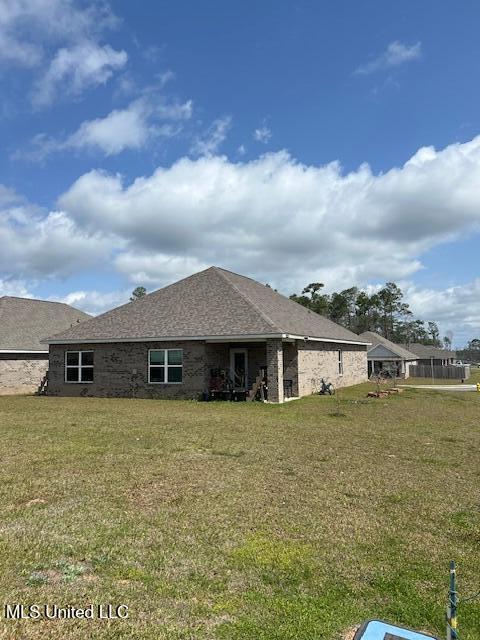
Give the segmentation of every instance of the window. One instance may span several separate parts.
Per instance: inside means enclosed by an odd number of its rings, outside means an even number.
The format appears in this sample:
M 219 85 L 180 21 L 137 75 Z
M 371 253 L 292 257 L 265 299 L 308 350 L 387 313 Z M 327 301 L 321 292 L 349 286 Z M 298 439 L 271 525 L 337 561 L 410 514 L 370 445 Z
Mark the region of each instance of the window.
M 156 349 L 154 350 L 149 350 L 149 383 L 159 383 L 178 384 L 183 382 L 183 351 L 180 349 Z
M 93 374 L 94 369 L 93 364 L 93 351 L 67 351 L 65 355 L 65 381 L 69 383 L 92 383 L 94 379 Z
M 343 361 L 343 352 L 342 350 L 338 350 L 337 352 L 338 356 L 338 371 L 339 375 L 343 375 L 344 370 Z

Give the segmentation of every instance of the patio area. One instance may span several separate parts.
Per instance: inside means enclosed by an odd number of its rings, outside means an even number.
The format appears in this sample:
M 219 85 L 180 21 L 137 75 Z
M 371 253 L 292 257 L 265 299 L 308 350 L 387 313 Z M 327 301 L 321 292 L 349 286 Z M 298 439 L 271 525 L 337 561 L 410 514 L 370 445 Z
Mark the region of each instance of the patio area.
M 206 342 L 206 348 L 208 375 L 208 389 L 205 400 L 255 401 L 281 401 L 298 396 L 298 357 L 296 343 L 277 340 L 252 342 Z

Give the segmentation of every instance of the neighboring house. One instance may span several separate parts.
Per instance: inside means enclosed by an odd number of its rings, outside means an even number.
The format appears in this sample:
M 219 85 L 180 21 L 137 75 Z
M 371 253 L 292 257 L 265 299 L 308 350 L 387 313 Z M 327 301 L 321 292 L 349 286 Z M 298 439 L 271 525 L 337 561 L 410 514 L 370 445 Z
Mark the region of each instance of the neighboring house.
M 425 345 L 417 343 L 413 343 L 403 346 L 417 356 L 417 364 L 422 365 L 434 365 L 445 366 L 454 364 L 456 357 L 456 352 L 449 350 L 428 345 Z
M 410 374 L 410 365 L 417 365 L 417 356 L 403 347 L 394 343 L 374 332 L 367 331 L 359 335 L 359 339 L 371 343 L 367 350 L 368 366 L 368 373 L 369 377 L 378 373 L 388 371 L 392 375 L 399 377 L 408 378 Z
M 15 297 L 5 296 L 0 298 L 0 394 L 28 393 L 37 392 L 42 385 L 48 368 L 48 348 L 41 340 L 52 334 L 71 327 L 91 316 L 68 305 L 61 303 Z
M 76 396 L 101 396 L 157 398 L 195 398 L 222 387 L 235 390 L 243 400 L 266 371 L 269 402 L 283 402 L 285 395 L 304 396 L 318 390 L 322 376 L 340 387 L 365 381 L 367 368 L 366 344 L 355 334 L 279 294 L 269 287 L 253 280 L 216 267 L 211 267 L 50 338 L 49 395 Z

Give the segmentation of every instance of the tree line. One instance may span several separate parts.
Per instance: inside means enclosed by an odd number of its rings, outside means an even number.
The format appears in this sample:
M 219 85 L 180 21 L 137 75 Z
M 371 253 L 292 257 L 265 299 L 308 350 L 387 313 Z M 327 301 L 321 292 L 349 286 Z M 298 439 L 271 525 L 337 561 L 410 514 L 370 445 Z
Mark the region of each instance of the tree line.
M 448 335 L 441 337 L 438 325 L 433 321 L 426 322 L 413 317 L 413 313 L 404 299 L 404 294 L 398 285 L 393 282 L 388 282 L 376 292 L 369 294 L 364 290 L 354 287 L 330 294 L 323 293 L 324 283 L 314 282 L 305 287 L 300 294 L 291 294 L 291 299 L 358 334 L 368 331 L 373 331 L 396 343 L 404 344 L 419 343 L 440 347 L 451 348 L 452 342 L 452 337 Z

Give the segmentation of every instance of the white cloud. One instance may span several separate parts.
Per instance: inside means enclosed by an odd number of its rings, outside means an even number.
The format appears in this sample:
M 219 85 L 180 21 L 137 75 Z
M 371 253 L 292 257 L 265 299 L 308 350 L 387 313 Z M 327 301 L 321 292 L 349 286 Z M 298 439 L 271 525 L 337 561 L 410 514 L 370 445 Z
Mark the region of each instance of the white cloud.
M 206 262 L 202 262 L 194 257 L 176 256 L 154 252 L 124 251 L 115 258 L 114 263 L 118 271 L 128 278 L 132 283 L 153 288 L 159 287 L 207 268 L 212 265 Z
M 75 291 L 63 296 L 51 296 L 49 300 L 65 303 L 82 310 L 92 315 L 97 315 L 128 302 L 132 291 L 126 289 L 111 292 L 89 291 Z
M 356 70 L 356 74 L 369 74 L 379 70 L 386 69 L 398 66 L 410 61 L 420 58 L 421 54 L 421 42 L 417 42 L 416 44 L 409 46 L 398 41 L 394 41 L 388 45 L 387 49 L 380 55 L 364 65 L 359 66 Z
M 466 144 L 454 144 L 439 152 L 431 148 L 420 149 L 404 166 L 376 176 L 366 164 L 345 176 L 337 162 L 318 167 L 298 164 L 286 152 L 272 153 L 247 163 L 234 163 L 223 157 L 208 156 L 194 160 L 184 158 L 169 168 L 159 168 L 152 176 L 139 178 L 130 185 L 124 185 L 121 177 L 93 171 L 80 177 L 60 199 L 60 205 L 82 228 L 103 230 L 128 240 L 130 265 L 143 255 L 141 269 L 154 281 L 157 271 L 154 255 L 193 256 L 202 264 L 225 264 L 287 288 L 300 287 L 304 278 L 319 278 L 335 287 L 353 282 L 360 283 L 379 278 L 405 279 L 422 267 L 419 256 L 428 249 L 480 225 L 480 137 Z
M 127 56 L 124 51 L 116 51 L 107 44 L 102 44 L 100 40 L 106 30 L 117 27 L 119 22 L 106 2 L 94 0 L 80 4 L 72 0 L 2 0 L 0 4 L 0 64 L 31 68 L 38 67 L 40 75 L 31 98 L 36 106 L 45 106 L 61 95 L 78 95 L 86 88 L 104 83 L 110 78 L 113 72 L 126 64 Z
M 465 345 L 467 340 L 473 336 L 480 337 L 480 278 L 476 278 L 471 282 L 464 284 L 440 289 L 424 288 L 410 282 L 403 285 L 405 296 L 415 314 L 422 319 L 438 321 L 443 337 L 448 331 L 452 331 L 454 345 L 459 346 Z
M 107 155 L 117 154 L 125 149 L 138 149 L 144 146 L 151 130 L 147 123 L 146 115 L 140 103 L 134 103 L 126 109 L 113 111 L 106 117 L 84 122 L 76 132 L 66 140 L 64 147 L 85 148 L 99 147 Z
M 37 82 L 33 95 L 33 102 L 35 106 L 42 107 L 51 103 L 60 91 L 65 95 L 78 96 L 88 87 L 104 84 L 108 81 L 115 71 L 123 67 L 127 61 L 127 54 L 123 51 L 116 51 L 108 45 L 101 46 L 96 43 L 88 41 L 69 48 L 63 48 L 58 50 L 45 73 Z
M 111 247 L 107 234 L 89 233 L 77 227 L 72 219 L 62 212 L 44 212 L 10 191 L 0 188 L 0 244 L 2 248 L 0 255 L 0 273 L 3 279 L 16 281 L 48 276 L 57 276 L 62 277 L 105 261 L 109 254 Z
M 264 126 L 261 127 L 254 130 L 253 137 L 255 140 L 264 144 L 268 143 L 272 136 L 272 132 L 271 131 L 268 127 Z
M 232 118 L 229 116 L 225 116 L 214 121 L 204 134 L 196 138 L 190 150 L 193 155 L 204 156 L 211 156 L 217 152 L 225 140 L 232 124 Z
M 10 279 L 0 279 L 0 297 L 5 296 L 27 297 L 29 298 L 33 297 L 30 291 L 28 284 L 24 280 Z
M 43 56 L 43 52 L 41 47 L 32 43 L 26 42 L 21 43 L 2 30 L 0 24 L 0 61 L 7 64 L 12 64 L 28 68 L 36 67 L 41 61 Z
M 182 123 L 191 117 L 193 106 L 190 100 L 184 103 L 168 102 L 162 98 L 150 95 L 134 101 L 124 109 L 114 110 L 104 117 L 82 122 L 77 131 L 63 139 L 50 138 L 45 134 L 39 134 L 33 138 L 30 149 L 26 151 L 17 151 L 12 157 L 42 162 L 49 154 L 69 150 L 100 150 L 107 156 L 118 154 L 126 149 L 137 150 L 160 138 L 169 138 L 178 134 L 182 129 Z

